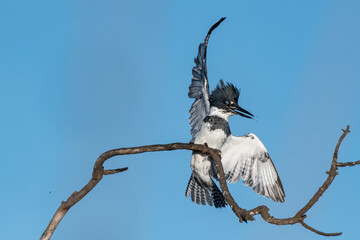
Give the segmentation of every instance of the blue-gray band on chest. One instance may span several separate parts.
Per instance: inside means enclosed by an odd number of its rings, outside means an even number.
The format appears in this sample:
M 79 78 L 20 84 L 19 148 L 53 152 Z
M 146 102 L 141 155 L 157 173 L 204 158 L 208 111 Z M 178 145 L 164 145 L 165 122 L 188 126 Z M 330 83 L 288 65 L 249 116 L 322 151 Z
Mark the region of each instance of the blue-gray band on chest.
M 210 124 L 210 130 L 213 131 L 217 129 L 220 129 L 224 131 L 227 136 L 228 136 L 231 134 L 228 121 L 220 117 L 216 116 L 206 116 L 203 121 Z

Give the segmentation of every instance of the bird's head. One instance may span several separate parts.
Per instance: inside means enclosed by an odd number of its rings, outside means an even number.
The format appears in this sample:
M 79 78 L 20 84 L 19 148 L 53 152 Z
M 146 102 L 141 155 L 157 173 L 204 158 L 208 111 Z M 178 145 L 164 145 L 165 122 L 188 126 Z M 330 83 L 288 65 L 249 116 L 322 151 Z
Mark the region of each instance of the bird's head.
M 230 115 L 239 115 L 248 118 L 253 118 L 254 116 L 249 112 L 242 108 L 238 105 L 238 100 L 240 92 L 239 91 L 233 84 L 229 83 L 224 84 L 224 83 L 221 79 L 220 82 L 216 87 L 211 93 L 210 98 L 210 106 L 218 108 L 221 111 Z

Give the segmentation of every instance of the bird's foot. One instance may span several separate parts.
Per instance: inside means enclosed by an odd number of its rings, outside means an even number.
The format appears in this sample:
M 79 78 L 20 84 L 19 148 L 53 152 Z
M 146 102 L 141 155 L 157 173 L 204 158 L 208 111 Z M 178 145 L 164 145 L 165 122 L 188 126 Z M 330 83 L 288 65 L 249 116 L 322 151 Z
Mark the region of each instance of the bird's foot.
M 247 223 L 247 221 L 254 221 L 255 219 L 248 211 L 244 210 L 238 215 L 240 215 L 239 218 L 240 223 L 245 222 Z

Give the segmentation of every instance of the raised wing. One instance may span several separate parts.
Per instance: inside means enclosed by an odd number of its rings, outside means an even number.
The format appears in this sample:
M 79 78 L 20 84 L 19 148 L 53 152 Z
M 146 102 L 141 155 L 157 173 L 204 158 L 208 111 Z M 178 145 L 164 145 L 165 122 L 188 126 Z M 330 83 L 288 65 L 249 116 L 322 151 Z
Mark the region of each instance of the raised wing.
M 209 92 L 209 87 L 207 75 L 206 58 L 207 47 L 209 38 L 212 32 L 225 18 L 221 18 L 220 20 L 211 27 L 203 43 L 200 43 L 197 57 L 194 59 L 195 65 L 192 70 L 192 74 L 193 76 L 189 87 L 189 91 L 188 96 L 191 98 L 195 98 L 195 102 L 193 103 L 189 112 L 191 114 L 190 118 L 191 133 L 193 141 L 200 129 L 203 119 L 208 115 L 210 111 Z
M 285 196 L 282 184 L 274 165 L 265 147 L 255 134 L 250 133 L 240 137 L 236 137 L 231 134 L 221 148 L 222 156 L 222 161 L 226 178 L 231 183 L 236 182 L 242 179 L 244 184 L 252 188 L 255 192 L 272 199 L 276 202 L 278 201 L 283 202 Z

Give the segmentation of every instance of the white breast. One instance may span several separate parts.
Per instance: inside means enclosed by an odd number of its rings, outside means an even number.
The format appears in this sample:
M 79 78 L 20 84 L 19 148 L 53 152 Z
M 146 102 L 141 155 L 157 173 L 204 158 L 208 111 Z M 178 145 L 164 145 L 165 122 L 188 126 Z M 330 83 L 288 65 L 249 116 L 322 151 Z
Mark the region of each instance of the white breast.
M 195 144 L 202 144 L 207 143 L 209 147 L 213 148 L 218 149 L 222 146 L 225 141 L 227 137 L 224 131 L 220 129 L 210 130 L 210 124 L 208 123 L 204 123 L 206 124 L 203 124 L 199 132 L 194 141 Z

